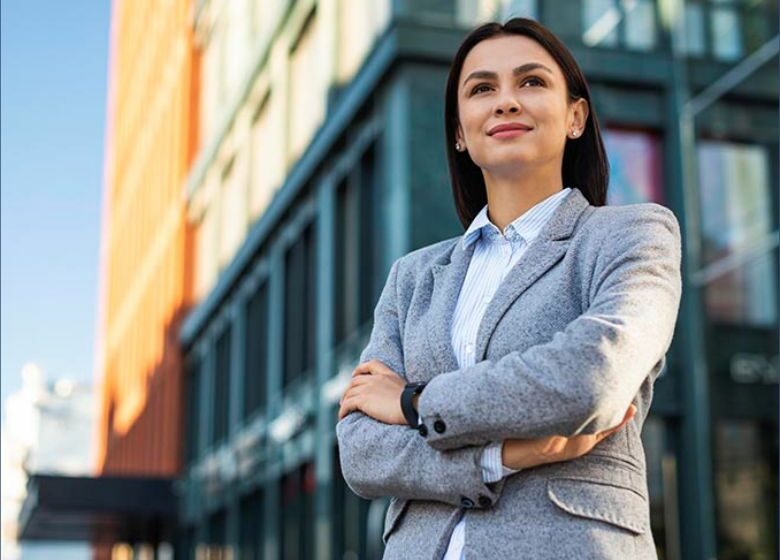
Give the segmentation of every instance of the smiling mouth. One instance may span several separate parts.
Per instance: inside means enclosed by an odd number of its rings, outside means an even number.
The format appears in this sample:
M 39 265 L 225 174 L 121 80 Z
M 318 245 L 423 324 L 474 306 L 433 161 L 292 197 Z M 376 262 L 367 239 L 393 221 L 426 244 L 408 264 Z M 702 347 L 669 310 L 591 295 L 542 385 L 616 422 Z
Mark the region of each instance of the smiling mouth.
M 534 129 L 527 129 L 516 128 L 512 129 L 507 129 L 495 132 L 489 136 L 494 138 L 501 139 L 513 138 L 527 133 Z

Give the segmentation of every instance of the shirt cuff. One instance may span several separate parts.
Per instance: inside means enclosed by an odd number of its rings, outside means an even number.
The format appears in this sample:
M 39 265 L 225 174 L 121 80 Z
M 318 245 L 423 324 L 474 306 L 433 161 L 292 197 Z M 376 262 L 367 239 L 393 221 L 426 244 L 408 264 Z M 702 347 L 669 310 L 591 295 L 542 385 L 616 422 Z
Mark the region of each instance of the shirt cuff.
M 501 457 L 502 447 L 502 442 L 498 441 L 486 445 L 481 456 L 480 461 L 482 472 L 483 482 L 488 483 L 495 482 L 503 478 L 502 461 Z

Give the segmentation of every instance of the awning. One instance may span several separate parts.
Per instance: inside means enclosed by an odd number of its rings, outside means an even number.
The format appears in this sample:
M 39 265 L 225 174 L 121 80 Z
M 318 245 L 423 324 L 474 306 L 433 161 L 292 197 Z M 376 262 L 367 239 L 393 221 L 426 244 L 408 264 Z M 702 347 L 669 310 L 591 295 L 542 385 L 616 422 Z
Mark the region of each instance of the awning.
M 29 478 L 27 488 L 28 492 L 21 509 L 19 520 L 19 540 L 61 540 L 98 542 L 160 542 L 171 537 L 176 519 L 177 501 L 174 489 L 175 479 L 169 478 L 122 477 L 111 476 L 82 477 L 36 474 Z

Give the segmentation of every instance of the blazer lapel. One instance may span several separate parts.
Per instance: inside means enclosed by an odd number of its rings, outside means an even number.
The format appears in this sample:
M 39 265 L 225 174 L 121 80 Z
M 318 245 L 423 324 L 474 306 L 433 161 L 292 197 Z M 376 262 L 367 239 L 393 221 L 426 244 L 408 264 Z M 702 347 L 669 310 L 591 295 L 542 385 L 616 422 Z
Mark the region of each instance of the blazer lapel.
M 488 342 L 500 319 L 518 297 L 551 268 L 565 255 L 578 218 L 589 205 L 587 200 L 578 189 L 574 188 L 555 211 L 536 239 L 531 244 L 526 252 L 509 272 L 497 290 L 486 310 L 478 329 L 475 356 L 477 362 L 484 360 Z
M 451 327 L 455 309 L 462 286 L 476 245 L 472 244 L 464 251 L 462 247 L 462 236 L 454 245 L 450 254 L 441 262 L 434 263 L 431 268 L 433 276 L 433 283 L 428 322 L 425 331 L 438 371 L 429 372 L 431 377 L 439 373 L 457 370 L 459 366 L 452 347 L 451 338 Z

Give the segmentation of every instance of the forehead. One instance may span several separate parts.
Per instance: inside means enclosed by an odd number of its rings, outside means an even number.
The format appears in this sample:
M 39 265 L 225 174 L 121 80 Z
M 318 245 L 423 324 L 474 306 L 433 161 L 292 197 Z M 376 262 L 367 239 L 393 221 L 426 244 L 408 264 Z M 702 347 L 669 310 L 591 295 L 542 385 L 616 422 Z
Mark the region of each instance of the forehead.
M 552 70 L 557 78 L 561 78 L 561 72 L 556 62 L 544 48 L 532 39 L 519 35 L 503 35 L 482 41 L 473 47 L 466 56 L 461 72 L 460 82 L 474 70 L 482 70 L 496 72 L 500 75 L 504 73 L 511 73 L 512 69 L 525 63 L 534 62 L 542 63 Z M 544 75 L 550 75 L 546 71 Z

